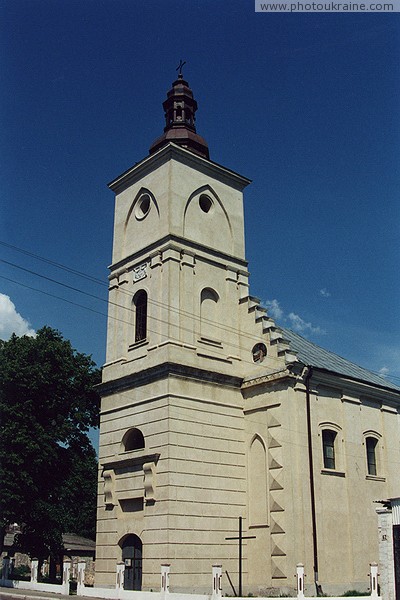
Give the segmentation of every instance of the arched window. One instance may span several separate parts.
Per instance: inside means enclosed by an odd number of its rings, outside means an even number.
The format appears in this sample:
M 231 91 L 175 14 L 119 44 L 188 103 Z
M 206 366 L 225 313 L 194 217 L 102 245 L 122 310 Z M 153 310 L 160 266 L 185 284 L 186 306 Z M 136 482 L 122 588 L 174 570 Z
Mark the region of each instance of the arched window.
M 328 474 L 333 471 L 335 475 L 345 476 L 345 448 L 342 430 L 340 426 L 332 422 L 324 422 L 319 424 L 319 435 L 322 441 L 322 472 Z
M 381 434 L 372 430 L 363 432 L 364 438 L 365 450 L 367 473 L 367 477 L 382 477 L 382 462 L 381 447 L 382 449 L 381 440 Z
M 123 438 L 122 442 L 123 450 L 125 451 L 129 451 L 143 449 L 145 446 L 145 442 L 143 434 L 140 430 L 136 428 L 132 428 L 126 432 Z
M 135 322 L 135 343 L 145 340 L 147 336 L 147 294 L 145 290 L 139 290 L 135 295 L 133 299 Z
M 335 444 L 337 432 L 329 429 L 324 429 L 322 432 L 323 456 L 323 460 L 324 468 L 329 469 L 336 469 Z
M 378 441 L 375 437 L 366 437 L 366 445 L 367 467 L 368 475 L 377 476 L 377 465 L 376 448 Z

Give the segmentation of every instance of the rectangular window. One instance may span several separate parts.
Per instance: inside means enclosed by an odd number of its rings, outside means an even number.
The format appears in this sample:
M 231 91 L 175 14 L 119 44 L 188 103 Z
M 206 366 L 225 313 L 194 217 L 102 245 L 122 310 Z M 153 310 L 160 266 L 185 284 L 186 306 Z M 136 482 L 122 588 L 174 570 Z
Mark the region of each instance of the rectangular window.
M 329 469 L 335 469 L 335 444 L 336 432 L 331 430 L 322 430 L 323 452 L 323 456 L 324 468 Z

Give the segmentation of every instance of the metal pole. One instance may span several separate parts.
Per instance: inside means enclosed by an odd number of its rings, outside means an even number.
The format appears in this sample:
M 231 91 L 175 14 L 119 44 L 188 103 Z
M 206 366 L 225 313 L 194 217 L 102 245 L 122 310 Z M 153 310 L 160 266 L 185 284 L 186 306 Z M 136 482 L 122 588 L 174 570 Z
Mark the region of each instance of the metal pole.
M 306 397 L 306 408 L 307 430 L 308 449 L 309 475 L 310 491 L 311 513 L 313 547 L 313 555 L 314 563 L 313 567 L 316 592 L 317 597 L 322 595 L 322 590 L 319 582 L 318 551 L 318 547 L 316 509 L 315 488 L 313 458 L 312 434 L 311 423 L 311 398 L 310 383 L 313 373 L 313 367 L 309 366 L 305 377 Z
M 242 597 L 242 543 L 243 539 L 255 539 L 257 536 L 243 536 L 242 529 L 242 518 L 240 515 L 239 520 L 239 537 L 226 537 L 225 540 L 238 540 L 239 544 L 239 567 L 238 571 L 239 579 L 239 584 L 238 593 L 239 597 Z M 236 597 L 236 592 L 235 595 Z
M 239 520 L 239 597 L 242 597 L 242 518 L 240 515 Z
M 225 572 L 228 580 L 231 586 L 235 597 L 239 596 L 238 595 L 234 587 L 230 576 L 227 570 Z

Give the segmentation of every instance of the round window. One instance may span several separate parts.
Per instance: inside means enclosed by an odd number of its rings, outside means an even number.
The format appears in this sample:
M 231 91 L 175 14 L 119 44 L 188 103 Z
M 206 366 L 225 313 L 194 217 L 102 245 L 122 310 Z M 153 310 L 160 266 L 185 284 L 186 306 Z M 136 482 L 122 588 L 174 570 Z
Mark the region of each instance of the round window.
M 199 205 L 202 211 L 206 213 L 208 213 L 211 209 L 213 205 L 213 204 L 212 200 L 207 196 L 208 195 L 202 194 L 199 199 Z
M 139 220 L 143 219 L 146 217 L 150 210 L 151 204 L 151 200 L 149 194 L 144 194 L 139 197 L 139 198 L 136 203 L 135 210 L 135 217 Z
M 259 343 L 254 346 L 252 350 L 253 362 L 257 363 L 261 363 L 264 359 L 267 354 L 267 349 L 264 343 Z

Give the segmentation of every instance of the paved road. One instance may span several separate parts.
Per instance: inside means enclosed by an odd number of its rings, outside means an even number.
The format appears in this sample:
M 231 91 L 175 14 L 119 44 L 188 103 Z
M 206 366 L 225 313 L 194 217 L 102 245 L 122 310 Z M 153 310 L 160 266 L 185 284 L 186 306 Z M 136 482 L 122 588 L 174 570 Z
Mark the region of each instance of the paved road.
M 51 598 L 57 598 L 60 600 L 71 600 L 71 596 L 53 593 L 45 592 L 37 592 L 29 590 L 5 588 L 0 588 L 0 600 L 48 600 Z
M 32 590 L 17 589 L 0 587 L 0 600 L 47 600 L 51 599 L 66 600 L 71 600 L 75 599 L 78 600 L 82 597 L 61 594 L 50 592 L 30 591 Z

